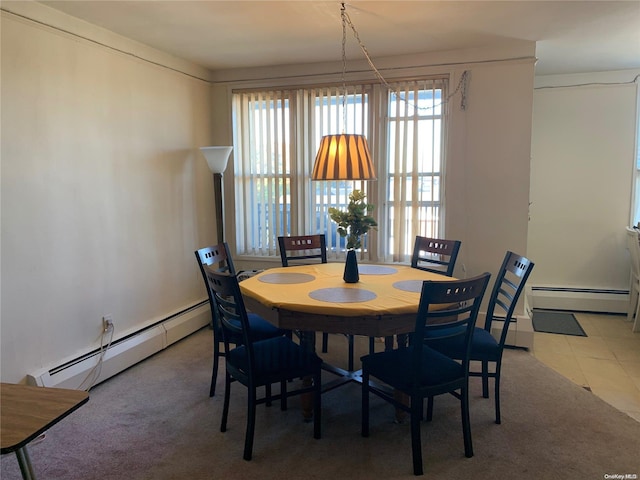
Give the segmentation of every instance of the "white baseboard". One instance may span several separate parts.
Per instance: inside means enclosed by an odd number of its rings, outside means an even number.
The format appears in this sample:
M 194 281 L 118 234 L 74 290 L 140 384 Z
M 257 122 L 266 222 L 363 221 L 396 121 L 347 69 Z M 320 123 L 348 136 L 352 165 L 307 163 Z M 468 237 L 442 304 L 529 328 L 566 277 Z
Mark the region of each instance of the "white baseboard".
M 117 374 L 156 353 L 208 324 L 211 319 L 210 309 L 208 303 L 171 317 L 160 323 L 128 336 L 121 341 L 115 343 L 105 352 L 99 376 L 93 383 L 97 384 Z M 63 388 L 80 389 L 82 383 L 97 364 L 100 356 L 99 351 L 87 356 L 81 356 L 77 362 L 66 362 L 64 366 L 55 366 L 27 375 L 27 382 L 32 385 Z
M 615 290 L 535 285 L 531 285 L 526 292 L 526 302 L 529 309 L 537 308 L 541 309 L 562 310 L 609 313 L 626 313 L 629 302 L 629 292 L 625 290 Z

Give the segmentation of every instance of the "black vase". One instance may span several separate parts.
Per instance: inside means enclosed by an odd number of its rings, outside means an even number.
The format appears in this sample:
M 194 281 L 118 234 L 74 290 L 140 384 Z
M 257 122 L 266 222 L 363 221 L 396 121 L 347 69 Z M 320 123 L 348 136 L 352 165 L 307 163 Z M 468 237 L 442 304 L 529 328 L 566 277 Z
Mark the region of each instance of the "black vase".
M 358 270 L 357 259 L 355 250 L 348 250 L 346 260 L 343 278 L 344 282 L 349 283 L 357 283 L 359 280 L 359 274 Z

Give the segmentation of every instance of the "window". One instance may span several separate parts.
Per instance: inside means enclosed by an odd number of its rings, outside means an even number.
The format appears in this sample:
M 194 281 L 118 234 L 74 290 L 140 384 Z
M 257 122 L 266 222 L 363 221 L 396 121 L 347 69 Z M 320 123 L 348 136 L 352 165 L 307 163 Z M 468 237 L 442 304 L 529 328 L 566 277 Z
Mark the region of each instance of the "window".
M 442 118 L 442 89 L 434 82 L 430 82 L 430 88 L 422 82 L 412 82 L 398 86 L 399 95 L 391 95 L 388 119 L 389 138 L 387 143 L 388 173 L 387 199 L 386 212 L 388 216 L 388 243 L 386 247 L 384 259 L 388 261 L 407 261 L 412 252 L 416 235 L 435 237 L 443 236 L 441 216 Z
M 441 103 L 445 95 L 446 79 L 438 78 L 391 83 L 392 93 L 378 84 L 355 84 L 346 86 L 346 97 L 342 97 L 343 85 L 262 91 L 235 91 L 233 95 L 236 217 L 236 243 L 238 255 L 277 256 L 277 236 L 326 233 L 329 258 L 342 259 L 345 242 L 328 216 L 328 207 L 344 208 L 348 202 L 348 194 L 355 189 L 365 190 L 368 202 L 377 205 L 374 213 L 379 225 L 377 230 L 364 237 L 360 255 L 362 259 L 408 262 L 416 235 L 437 237 L 442 235 L 442 191 L 444 112 Z M 317 148 L 323 135 L 344 132 L 366 135 L 377 170 L 378 182 L 343 181 L 311 182 L 310 177 Z

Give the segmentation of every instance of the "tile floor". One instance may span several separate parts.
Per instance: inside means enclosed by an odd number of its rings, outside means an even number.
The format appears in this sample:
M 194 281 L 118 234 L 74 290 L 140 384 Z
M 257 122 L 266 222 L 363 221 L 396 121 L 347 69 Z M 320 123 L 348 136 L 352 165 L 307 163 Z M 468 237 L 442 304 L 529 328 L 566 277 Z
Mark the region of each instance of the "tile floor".
M 626 321 L 626 316 L 585 313 L 575 313 L 576 318 L 588 336 L 582 337 L 534 332 L 533 356 L 577 384 L 589 389 L 595 394 L 613 406 L 626 413 L 640 422 L 640 333 L 631 332 L 631 323 Z

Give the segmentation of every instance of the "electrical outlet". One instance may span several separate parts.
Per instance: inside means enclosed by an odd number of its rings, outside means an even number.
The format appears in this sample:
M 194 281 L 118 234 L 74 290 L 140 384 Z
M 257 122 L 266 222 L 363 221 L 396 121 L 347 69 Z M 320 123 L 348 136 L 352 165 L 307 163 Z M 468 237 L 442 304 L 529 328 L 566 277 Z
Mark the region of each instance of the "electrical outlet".
M 103 330 L 104 332 L 108 332 L 114 328 L 113 322 L 111 314 L 108 314 L 102 317 L 102 324 Z

